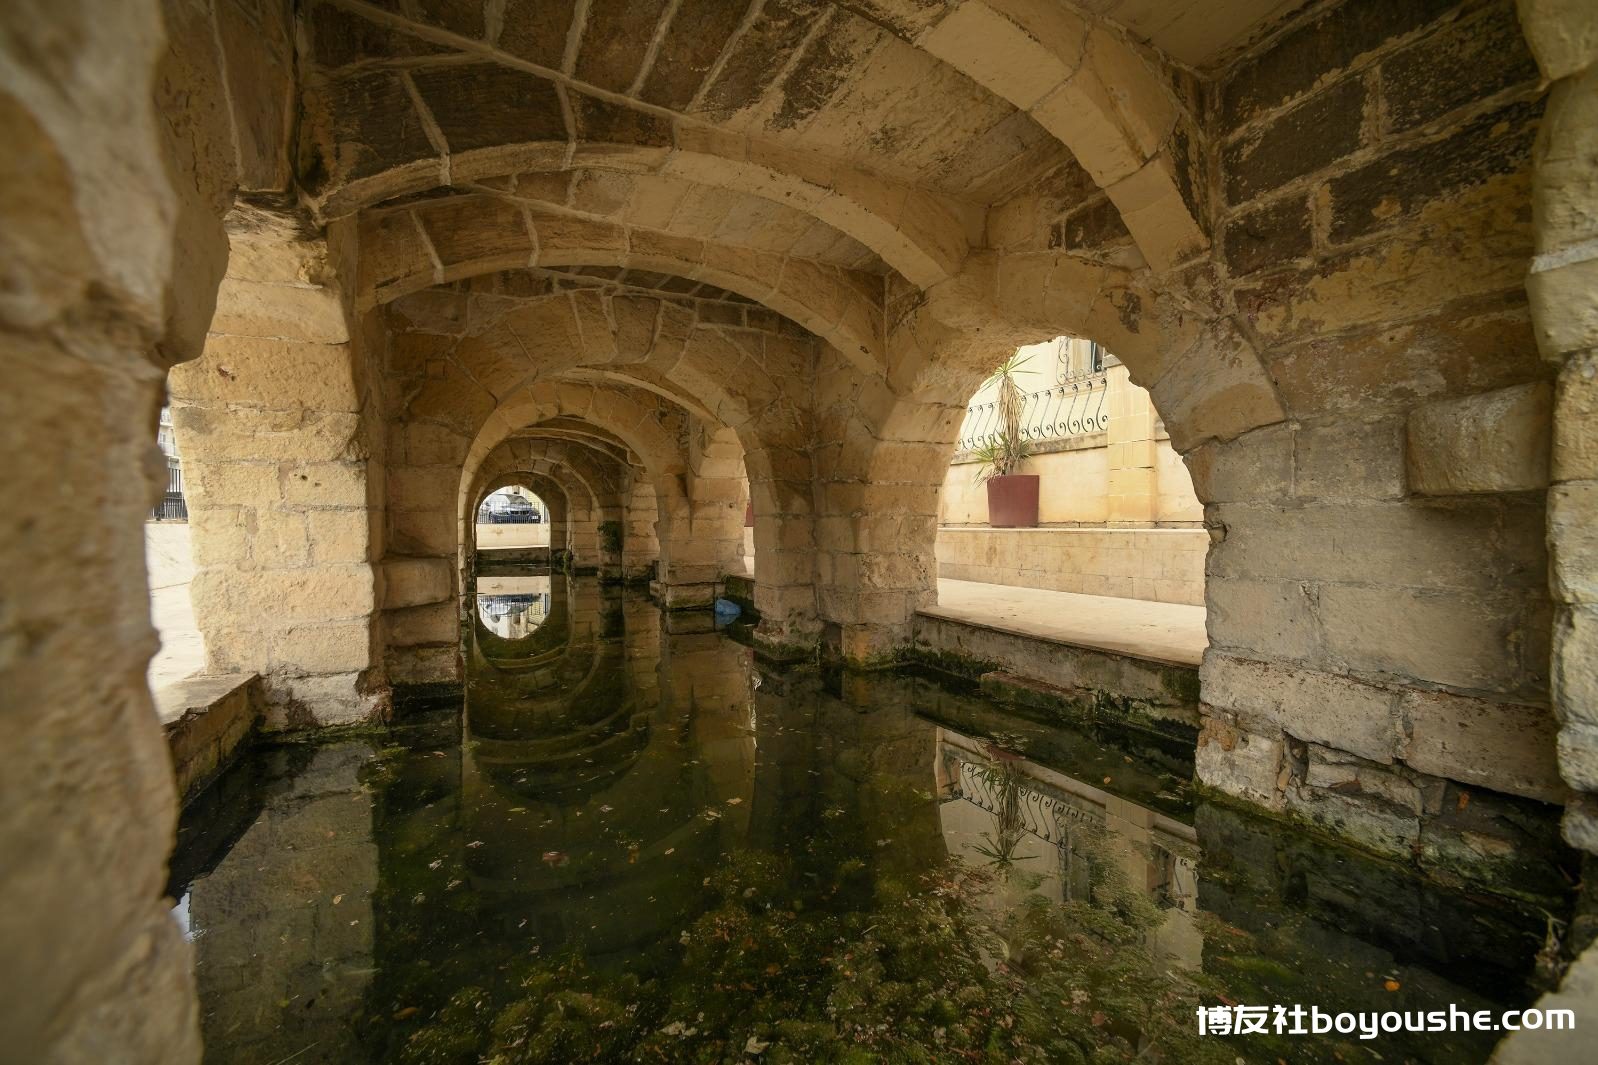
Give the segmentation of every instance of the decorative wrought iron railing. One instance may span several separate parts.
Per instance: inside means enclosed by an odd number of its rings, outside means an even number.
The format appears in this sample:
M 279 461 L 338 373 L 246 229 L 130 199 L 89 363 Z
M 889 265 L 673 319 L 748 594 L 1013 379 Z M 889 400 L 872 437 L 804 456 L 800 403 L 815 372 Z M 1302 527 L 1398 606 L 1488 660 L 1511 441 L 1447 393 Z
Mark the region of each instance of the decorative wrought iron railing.
M 1106 431 L 1109 421 L 1109 409 L 1106 401 L 1107 377 L 1103 371 L 1070 374 L 1054 386 L 1025 396 L 1022 411 L 1022 438 L 1034 444 Z M 1000 426 L 996 398 L 969 405 L 957 439 L 957 449 L 964 453 L 999 440 Z

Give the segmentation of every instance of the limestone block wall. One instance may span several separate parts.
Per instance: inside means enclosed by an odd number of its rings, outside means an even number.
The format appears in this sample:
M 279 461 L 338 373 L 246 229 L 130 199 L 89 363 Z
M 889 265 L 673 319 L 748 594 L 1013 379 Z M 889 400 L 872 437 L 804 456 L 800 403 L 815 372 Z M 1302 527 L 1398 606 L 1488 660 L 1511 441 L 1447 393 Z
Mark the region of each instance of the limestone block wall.
M 1552 803 L 1565 797 L 1553 755 L 1545 508 L 1548 368 L 1539 360 L 1523 285 L 1533 248 L 1529 201 L 1533 144 L 1543 119 L 1543 90 L 1511 4 L 1394 5 L 1354 1 L 1308 14 L 1227 70 L 1208 98 L 1209 119 L 1221 158 L 1207 190 L 1216 215 L 1220 281 L 1259 351 L 1289 419 L 1186 454 L 1214 542 L 1207 567 L 1210 647 L 1201 674 L 1209 726 L 1200 740 L 1199 775 L 1209 785 L 1360 837 L 1397 856 L 1448 861 L 1444 782 Z M 1474 828 L 1477 852 L 1509 846 L 1517 837 L 1511 799 Z
M 997 529 L 943 526 L 939 529 L 936 546 L 939 577 L 945 578 L 1172 603 L 1203 605 L 1205 560 L 1210 541 L 1205 529 L 1107 529 L 1081 528 Z
M 551 546 L 550 523 L 542 522 L 534 524 L 479 524 L 475 525 L 476 546 L 480 550 L 533 547 L 547 547 Z
M 1027 459 L 1020 471 L 1039 475 L 1039 517 L 1043 524 L 1101 524 L 1109 520 L 1109 451 L 1102 433 L 1072 441 L 1073 446 L 1034 455 Z M 940 520 L 943 525 L 986 525 L 988 517 L 986 485 L 976 481 L 978 466 L 957 456 L 945 475 L 940 502 Z
M 262 674 L 268 729 L 364 720 L 383 712 L 377 575 L 374 531 L 381 527 L 382 440 L 372 421 L 380 407 L 359 330 L 352 330 L 338 288 L 314 283 L 328 271 L 326 245 L 319 241 L 270 242 L 257 230 L 237 233 L 234 241 L 255 253 L 233 256 L 201 359 L 174 368 L 169 379 L 174 429 L 185 457 L 186 486 L 196 570 L 191 590 L 197 621 L 206 638 L 208 672 Z

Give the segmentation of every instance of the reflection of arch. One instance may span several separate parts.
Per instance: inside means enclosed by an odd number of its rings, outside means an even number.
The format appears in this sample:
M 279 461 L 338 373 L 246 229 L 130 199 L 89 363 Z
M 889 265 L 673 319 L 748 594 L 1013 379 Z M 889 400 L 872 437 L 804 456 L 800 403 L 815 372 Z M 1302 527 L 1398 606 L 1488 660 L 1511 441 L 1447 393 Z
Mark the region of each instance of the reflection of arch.
M 486 844 L 466 856 L 475 887 L 525 917 L 555 910 L 567 917 L 587 906 L 611 910 L 639 905 L 648 918 L 632 924 L 581 920 L 578 927 L 599 924 L 589 953 L 619 950 L 677 921 L 698 882 L 670 875 L 682 860 L 712 861 L 747 832 L 754 801 L 754 741 L 749 729 L 749 680 L 735 665 L 743 651 L 716 638 L 663 636 L 655 611 L 634 600 L 624 606 L 621 631 L 600 635 L 596 681 L 574 697 L 569 687 L 555 700 L 545 700 L 537 718 L 497 717 L 489 735 L 473 725 L 474 741 L 464 753 L 461 817 Z M 627 842 L 602 855 L 590 826 L 598 820 Z M 594 597 L 594 584 L 573 581 L 574 613 Z M 468 706 L 482 710 L 475 672 L 468 688 Z M 672 670 L 673 684 L 661 684 L 662 668 Z M 556 929 L 540 939 L 558 945 Z
M 472 587 L 473 610 L 469 610 L 473 651 L 501 669 L 513 670 L 523 663 L 535 660 L 549 648 L 571 643 L 570 621 L 566 611 L 566 585 L 546 572 L 537 574 L 480 577 Z

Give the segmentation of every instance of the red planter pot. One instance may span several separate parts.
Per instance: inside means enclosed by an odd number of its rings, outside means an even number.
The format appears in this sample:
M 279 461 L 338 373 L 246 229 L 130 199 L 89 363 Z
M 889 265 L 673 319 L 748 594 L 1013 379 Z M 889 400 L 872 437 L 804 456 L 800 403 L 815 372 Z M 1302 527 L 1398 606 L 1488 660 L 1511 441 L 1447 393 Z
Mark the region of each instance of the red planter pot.
M 1034 474 L 1013 474 L 992 477 L 986 481 L 988 498 L 989 526 L 998 528 L 1037 527 L 1039 520 L 1039 476 Z

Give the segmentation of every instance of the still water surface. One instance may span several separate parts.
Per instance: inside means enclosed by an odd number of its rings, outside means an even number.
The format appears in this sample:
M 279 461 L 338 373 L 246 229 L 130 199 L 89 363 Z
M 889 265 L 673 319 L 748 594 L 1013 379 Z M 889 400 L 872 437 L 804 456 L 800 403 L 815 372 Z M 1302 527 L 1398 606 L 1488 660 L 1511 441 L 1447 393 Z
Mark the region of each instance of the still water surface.
M 1198 1038 L 1194 1012 L 1200 1005 L 1300 1003 L 1331 1011 L 1507 1008 L 1531 1002 L 1547 919 L 1538 909 L 1454 893 L 1188 794 L 1192 750 L 1144 735 L 1057 729 L 1015 719 L 978 696 L 914 676 L 836 676 L 767 670 L 703 614 L 665 618 L 646 600 L 559 575 L 480 581 L 464 705 L 415 709 L 383 735 L 255 750 L 186 813 L 173 872 L 177 915 L 193 941 L 210 1064 L 644 1062 L 1473 1062 L 1487 1059 L 1492 1035 L 1395 1033 L 1370 1043 L 1346 1036 Z

